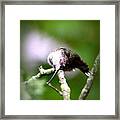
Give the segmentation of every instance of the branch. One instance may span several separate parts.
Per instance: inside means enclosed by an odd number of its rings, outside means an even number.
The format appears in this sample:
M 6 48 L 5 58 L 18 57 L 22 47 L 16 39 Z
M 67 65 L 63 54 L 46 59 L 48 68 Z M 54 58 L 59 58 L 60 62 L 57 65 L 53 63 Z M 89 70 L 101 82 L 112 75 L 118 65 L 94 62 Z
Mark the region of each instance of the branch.
M 42 76 L 42 75 L 46 75 L 47 73 L 47 75 L 53 73 L 54 72 L 54 68 L 51 68 L 46 70 L 41 67 L 43 66 L 41 66 L 37 69 L 39 69 L 39 73 L 37 75 L 33 76 L 28 80 L 23 83 L 27 84 L 32 81 L 35 80 L 36 80 Z
M 64 71 L 63 70 L 59 70 L 58 74 L 59 80 L 59 81 L 61 85 L 60 85 L 62 93 L 64 100 L 70 100 L 70 89 L 68 85 L 64 76 Z
M 50 87 L 61 95 L 63 96 L 64 100 L 69 100 L 70 98 L 70 89 L 68 85 L 64 76 L 64 71 L 61 70 L 60 69 L 58 73 L 59 81 L 61 85 L 60 88 L 61 86 L 61 91 L 60 91 L 56 88 L 50 84 L 49 85 Z M 43 66 L 40 66 L 39 69 L 39 73 L 37 75 L 33 76 L 27 81 L 25 81 L 25 84 L 27 84 L 32 81 L 35 80 L 36 80 L 42 76 L 42 75 L 46 75 L 50 74 L 54 72 L 54 68 L 48 69 L 46 69 L 46 70 L 41 67 Z
M 100 63 L 100 58 L 99 53 L 95 60 L 95 62 L 92 69 L 91 69 L 90 73 L 91 73 L 87 80 L 87 81 L 83 89 L 82 90 L 82 91 L 79 97 L 79 100 L 83 100 L 87 97 L 90 90 L 92 86 L 93 80 L 98 69 L 98 67 Z

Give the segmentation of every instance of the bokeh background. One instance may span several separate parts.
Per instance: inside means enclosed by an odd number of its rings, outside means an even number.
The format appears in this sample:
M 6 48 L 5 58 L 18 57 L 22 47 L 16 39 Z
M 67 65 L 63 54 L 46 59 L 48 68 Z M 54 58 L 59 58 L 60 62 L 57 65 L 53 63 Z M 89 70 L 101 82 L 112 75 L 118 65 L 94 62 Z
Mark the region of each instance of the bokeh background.
M 85 62 L 89 65 L 90 69 L 91 69 L 94 63 L 94 61 L 98 54 L 100 50 L 100 21 L 98 20 L 21 20 L 20 23 L 20 49 L 21 54 L 20 71 L 21 78 L 20 85 L 20 99 L 23 100 L 62 100 L 63 98 L 55 91 L 45 84 L 50 79 L 52 75 L 44 76 L 35 81 L 31 81 L 28 85 L 24 86 L 24 81 L 28 80 L 31 76 L 36 75 L 39 71 L 38 72 L 38 68 L 41 64 L 45 69 L 52 67 L 47 63 L 47 57 L 50 52 L 55 49 L 59 47 L 65 47 L 70 49 L 79 54 Z M 71 89 L 71 99 L 73 100 L 77 100 L 80 94 L 80 93 L 86 82 L 87 78 L 83 73 L 78 70 L 74 71 L 76 72 L 70 71 L 72 72 L 66 72 L 65 75 L 68 83 Z M 89 100 L 99 100 L 100 98 L 100 67 L 98 71 L 99 72 L 97 72 L 91 89 L 86 99 Z M 59 81 L 57 75 L 52 82 L 52 85 L 56 86 L 60 90 L 60 86 Z

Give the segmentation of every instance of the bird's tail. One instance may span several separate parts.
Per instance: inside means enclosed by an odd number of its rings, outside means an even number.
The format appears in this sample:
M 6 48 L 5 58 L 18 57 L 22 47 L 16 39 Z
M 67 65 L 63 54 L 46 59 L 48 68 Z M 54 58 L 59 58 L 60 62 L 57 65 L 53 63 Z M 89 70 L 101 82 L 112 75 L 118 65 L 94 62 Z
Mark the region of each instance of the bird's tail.
M 79 61 L 78 65 L 80 65 L 78 67 L 85 75 L 89 77 L 91 73 L 90 72 L 88 65 L 83 61 L 81 61 L 83 60 Z
M 91 73 L 90 72 L 88 65 L 82 60 L 79 58 L 80 59 L 76 61 L 76 64 L 77 68 L 81 70 L 85 75 L 89 77 Z

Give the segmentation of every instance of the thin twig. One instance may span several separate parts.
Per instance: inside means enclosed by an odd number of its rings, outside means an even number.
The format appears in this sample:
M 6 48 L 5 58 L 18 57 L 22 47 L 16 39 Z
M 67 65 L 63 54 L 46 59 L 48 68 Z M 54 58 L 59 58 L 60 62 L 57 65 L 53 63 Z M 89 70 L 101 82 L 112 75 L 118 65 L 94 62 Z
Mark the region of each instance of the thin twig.
M 93 80 L 98 69 L 98 67 L 100 63 L 100 58 L 99 53 L 95 60 L 95 62 L 92 69 L 91 69 L 90 73 L 91 73 L 87 80 L 87 81 L 83 89 L 82 90 L 82 91 L 79 97 L 79 100 L 83 100 L 87 97 L 90 90 L 92 86 Z
M 46 75 L 47 73 L 47 75 L 53 73 L 54 72 L 54 68 L 46 69 L 48 70 L 43 69 L 43 67 L 41 66 L 37 69 L 39 69 L 39 73 L 37 75 L 33 76 L 28 80 L 23 83 L 27 84 L 32 81 L 35 80 L 36 80 L 42 76 L 42 75 Z
M 50 84 L 52 83 L 47 83 L 48 85 L 49 86 L 54 90 L 60 94 L 62 97 L 63 93 L 62 92 L 52 85 Z

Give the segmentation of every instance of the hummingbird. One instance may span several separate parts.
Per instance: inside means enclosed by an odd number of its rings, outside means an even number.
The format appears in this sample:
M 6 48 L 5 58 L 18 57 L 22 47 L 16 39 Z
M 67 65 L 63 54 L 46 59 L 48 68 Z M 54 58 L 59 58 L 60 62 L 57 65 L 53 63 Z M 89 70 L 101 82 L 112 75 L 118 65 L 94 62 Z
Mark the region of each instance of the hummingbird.
M 88 65 L 87 65 L 77 53 L 75 53 L 69 49 L 62 47 L 61 47 L 57 49 L 52 52 L 48 55 L 47 60 L 48 64 L 52 66 L 55 70 L 54 74 L 53 75 L 47 83 L 48 84 L 51 82 L 54 77 L 58 72 L 59 70 L 63 70 L 64 72 L 67 71 L 71 71 L 77 68 L 78 69 L 84 73 L 85 75 L 89 77 L 91 73 L 90 73 Z

